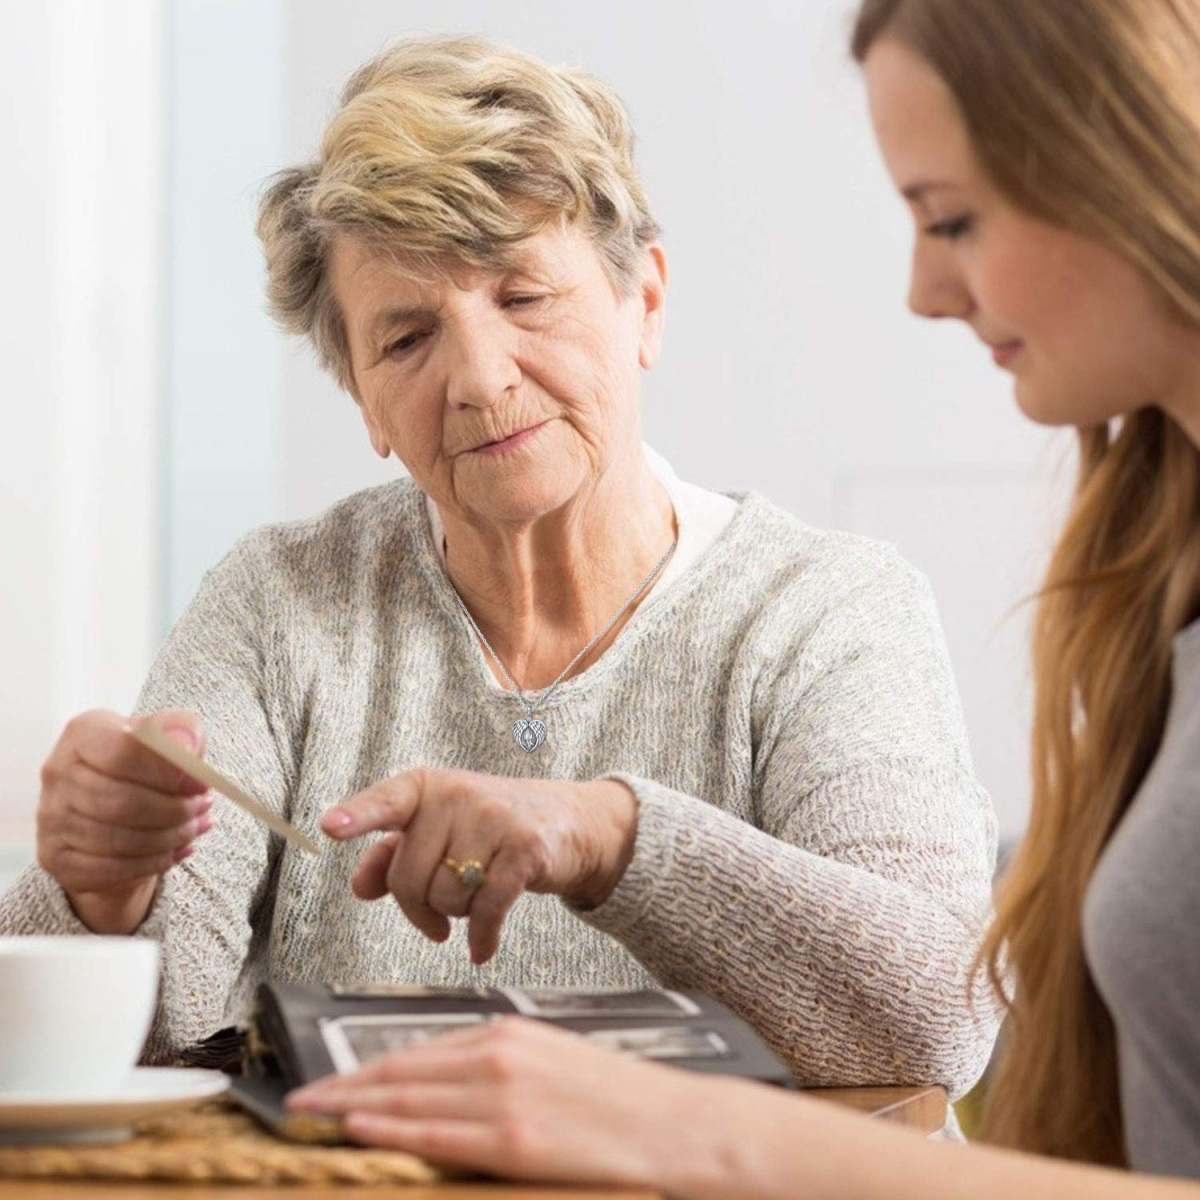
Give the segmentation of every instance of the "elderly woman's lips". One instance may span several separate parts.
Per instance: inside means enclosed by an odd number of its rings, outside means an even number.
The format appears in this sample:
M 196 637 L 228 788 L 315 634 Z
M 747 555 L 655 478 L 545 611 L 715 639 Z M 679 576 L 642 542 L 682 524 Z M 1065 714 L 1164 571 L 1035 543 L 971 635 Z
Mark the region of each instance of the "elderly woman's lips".
M 537 425 L 529 427 L 505 439 L 484 445 L 471 452 L 472 453 L 489 455 L 504 453 L 521 445 L 532 438 L 542 427 L 547 422 L 542 422 Z

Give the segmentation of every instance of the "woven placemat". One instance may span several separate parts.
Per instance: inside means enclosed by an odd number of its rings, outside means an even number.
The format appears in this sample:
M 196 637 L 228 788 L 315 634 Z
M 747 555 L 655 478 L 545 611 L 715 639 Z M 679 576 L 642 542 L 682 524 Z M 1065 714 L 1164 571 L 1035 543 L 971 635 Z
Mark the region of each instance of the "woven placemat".
M 0 1178 L 123 1180 L 245 1184 L 413 1184 L 435 1182 L 444 1176 L 419 1158 L 398 1152 L 353 1147 L 294 1144 L 277 1139 L 225 1097 L 188 1111 L 162 1115 L 137 1122 L 133 1139 L 110 1145 L 74 1145 L 0 1146 Z

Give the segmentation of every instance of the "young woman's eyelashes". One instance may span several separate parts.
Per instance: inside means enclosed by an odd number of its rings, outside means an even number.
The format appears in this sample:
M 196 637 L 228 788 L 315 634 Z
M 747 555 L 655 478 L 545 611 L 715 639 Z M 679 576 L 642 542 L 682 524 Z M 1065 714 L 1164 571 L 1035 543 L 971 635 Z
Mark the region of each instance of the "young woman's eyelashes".
M 974 219 L 968 213 L 960 216 L 939 221 L 925 227 L 926 234 L 952 241 L 960 239 L 972 230 Z

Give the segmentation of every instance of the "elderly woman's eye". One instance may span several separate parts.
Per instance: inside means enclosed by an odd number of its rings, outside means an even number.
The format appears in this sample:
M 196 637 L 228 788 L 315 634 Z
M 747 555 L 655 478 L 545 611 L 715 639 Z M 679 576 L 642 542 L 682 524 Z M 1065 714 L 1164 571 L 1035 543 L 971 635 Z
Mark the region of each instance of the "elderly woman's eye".
M 928 235 L 952 240 L 956 240 L 966 235 L 973 228 L 973 219 L 969 214 L 958 217 L 937 222 L 926 227 L 925 231 Z
M 503 303 L 505 307 L 525 307 L 530 306 L 543 299 L 544 296 L 537 294 L 518 294 L 506 298 Z
M 415 346 L 425 335 L 424 331 L 418 331 L 405 335 L 388 345 L 385 351 L 386 355 L 398 352 L 403 352 Z

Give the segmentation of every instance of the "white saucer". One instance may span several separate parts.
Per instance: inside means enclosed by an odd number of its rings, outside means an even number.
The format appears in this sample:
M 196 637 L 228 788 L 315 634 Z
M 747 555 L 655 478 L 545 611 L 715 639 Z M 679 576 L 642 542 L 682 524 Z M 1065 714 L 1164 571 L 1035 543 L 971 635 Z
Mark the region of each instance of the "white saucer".
M 186 1108 L 225 1092 L 229 1086 L 229 1077 L 218 1071 L 188 1068 L 142 1067 L 133 1069 L 124 1087 L 109 1095 L 80 1099 L 0 1093 L 0 1145 L 96 1142 L 118 1141 L 131 1135 L 131 1123 L 167 1111 Z

